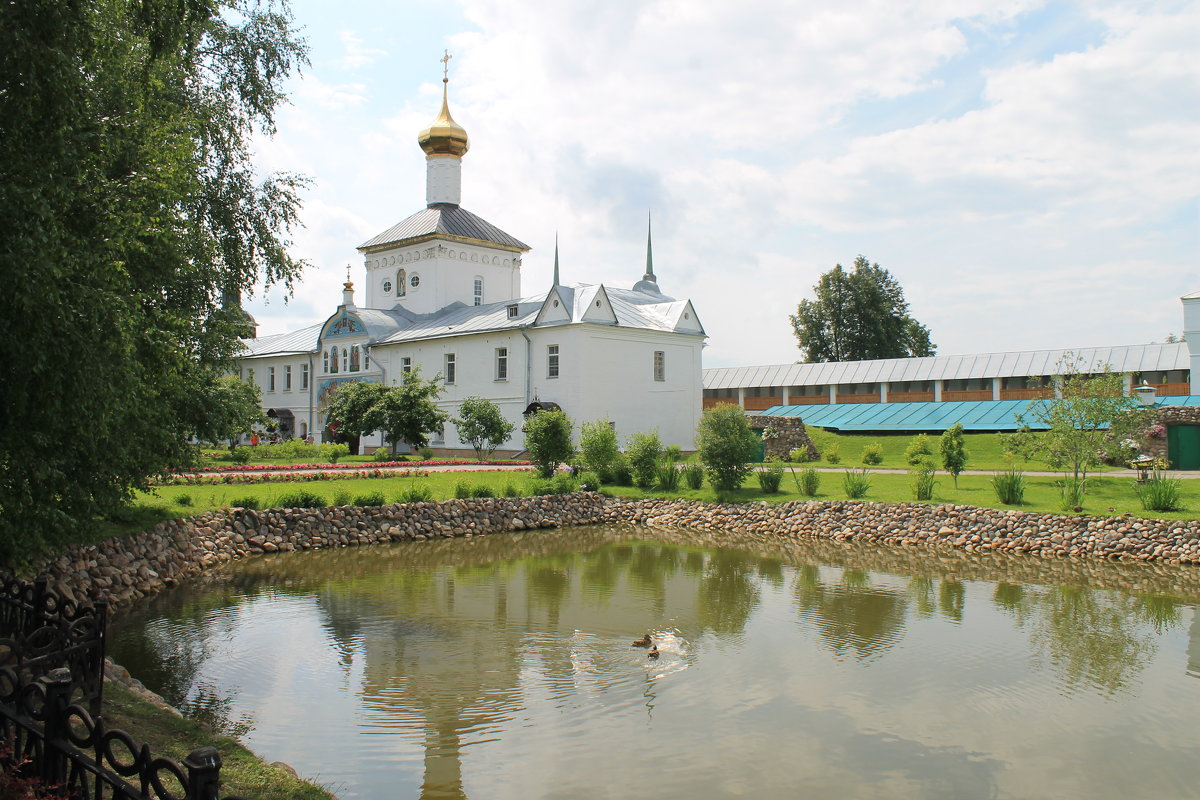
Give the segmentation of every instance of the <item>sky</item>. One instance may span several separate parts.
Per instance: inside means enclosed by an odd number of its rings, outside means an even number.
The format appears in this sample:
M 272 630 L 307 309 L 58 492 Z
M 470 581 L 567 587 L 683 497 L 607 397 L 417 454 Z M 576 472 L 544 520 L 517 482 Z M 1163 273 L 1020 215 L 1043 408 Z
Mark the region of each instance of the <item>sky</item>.
M 644 270 L 647 216 L 652 214 L 655 272 L 665 294 L 692 300 L 708 335 L 704 367 L 779 364 L 801 360 L 788 317 L 825 271 L 863 255 L 890 271 L 904 287 L 911 314 L 930 329 L 939 355 L 1162 342 L 1183 329 L 1180 297 L 1200 287 L 1200 2 L 1038 2 L 1034 0 L 805 0 L 587 0 L 292 1 L 293 20 L 309 43 L 311 64 L 286 86 L 291 103 L 277 114 L 277 135 L 255 142 L 260 169 L 301 173 L 312 179 L 291 251 L 311 263 L 289 299 L 279 289 L 258 292 L 247 305 L 265 336 L 326 319 L 339 303 L 347 265 L 360 288 L 366 275 L 356 246 L 425 206 L 425 160 L 415 138 L 440 110 L 443 50 L 449 50 L 450 107 L 472 142 L 463 162 L 462 205 L 532 247 L 521 270 L 524 296 L 546 293 L 558 235 L 562 282 L 630 287 Z

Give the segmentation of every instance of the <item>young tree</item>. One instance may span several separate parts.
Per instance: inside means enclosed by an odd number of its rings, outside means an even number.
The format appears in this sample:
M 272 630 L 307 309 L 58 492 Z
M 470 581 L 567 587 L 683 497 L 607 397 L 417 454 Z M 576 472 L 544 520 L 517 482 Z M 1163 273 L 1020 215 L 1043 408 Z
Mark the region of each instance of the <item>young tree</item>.
M 327 418 L 336 422 L 346 431 L 360 436 L 377 430 L 381 432 L 394 451 L 400 441 L 407 442 L 414 450 L 428 445 L 428 434 L 441 429 L 449 417 L 433 402 L 443 390 L 439 377 L 427 381 L 421 378 L 419 368 L 415 367 L 404 375 L 402 384 L 394 386 L 356 381 L 344 384 L 338 388 L 326 409 Z
M 635 433 L 630 439 L 626 449 L 626 454 L 633 472 L 635 485 L 642 488 L 649 488 L 654 486 L 658 478 L 658 468 L 663 449 L 657 431 L 647 433 Z
M 1081 498 L 1085 490 L 1088 470 L 1099 465 L 1108 442 L 1137 437 L 1149 425 L 1150 411 L 1140 407 L 1137 399 L 1125 393 L 1123 375 L 1112 372 L 1107 364 L 1084 371 L 1087 367 L 1080 359 L 1067 357 L 1058 366 L 1058 397 L 1031 403 L 1029 417 L 1047 431 L 1026 438 L 1026 444 L 1047 463 L 1070 474 L 1068 486 L 1073 489 L 1076 498 Z M 1017 423 L 1025 425 L 1024 415 L 1017 415 Z
M 613 467 L 620 457 L 615 428 L 608 418 L 589 422 L 585 422 L 581 425 L 580 440 L 580 453 L 583 461 L 587 468 L 600 474 L 602 480 L 607 480 Z
M 814 288 L 815 300 L 801 300 L 796 313 L 790 317 L 799 348 L 803 351 L 805 361 L 811 363 L 934 355 L 936 348 L 931 342 L 929 330 L 910 316 L 902 287 L 889 272 L 860 255 L 856 258 L 853 271 L 847 271 L 839 264 L 832 270 L 823 274 Z
M 523 429 L 525 436 L 525 446 L 540 475 L 544 478 L 551 477 L 558 465 L 570 459 L 574 451 L 571 439 L 573 425 L 569 417 L 563 411 L 549 411 L 544 410 L 535 413 L 526 420 Z
M 943 469 L 952 474 L 956 489 L 958 476 L 964 469 L 969 460 L 968 453 L 965 447 L 964 429 L 961 423 L 957 423 L 942 433 L 939 445 Z
M 704 466 L 712 484 L 717 490 L 730 490 L 738 488 L 753 468 L 751 464 L 757 455 L 758 441 L 741 409 L 731 404 L 722 404 L 703 412 L 697 431 L 697 442 L 699 457 Z
M 260 133 L 273 133 L 275 107 L 283 98 L 281 87 L 307 55 L 284 7 L 241 0 L 156 4 L 104 0 L 24 0 L 0 5 L 0 186 L 0 217 L 3 221 L 0 273 L 7 279 L 0 300 L 0 337 L 29 345 L 9 348 L 0 366 L 0 560 L 28 553 L 121 506 L 150 476 L 185 465 L 193 455 L 187 439 L 220 426 L 213 407 L 196 400 L 211 393 L 216 379 L 234 370 L 233 360 L 250 328 L 237 299 L 261 282 L 289 287 L 302 265 L 287 254 L 288 230 L 296 222 L 302 180 L 288 174 L 259 178 L 251 161 L 250 141 Z
M 481 461 L 492 456 L 497 448 L 508 440 L 515 426 L 507 420 L 496 405 L 487 399 L 473 396 L 465 399 L 459 407 L 459 418 L 453 419 L 460 441 L 468 443 L 474 448 L 477 459 Z

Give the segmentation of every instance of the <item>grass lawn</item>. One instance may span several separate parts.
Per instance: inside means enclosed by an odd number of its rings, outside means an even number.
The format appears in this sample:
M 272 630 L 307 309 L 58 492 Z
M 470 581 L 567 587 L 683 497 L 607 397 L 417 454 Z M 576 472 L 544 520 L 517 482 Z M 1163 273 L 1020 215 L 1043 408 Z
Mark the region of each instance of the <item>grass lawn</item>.
M 830 466 L 827 456 L 831 447 L 836 447 L 840 458 L 840 466 L 861 466 L 864 446 L 878 442 L 882 447 L 883 462 L 878 467 L 907 469 L 909 465 L 904 456 L 905 451 L 915 436 L 908 434 L 842 433 L 809 426 L 807 431 L 823 458 L 815 464 L 822 466 Z M 969 459 L 966 468 L 970 470 L 1000 470 L 1008 468 L 1008 462 L 1000 433 L 965 433 L 964 440 Z M 1043 471 L 1053 469 L 1048 465 L 1035 460 L 1018 463 L 1024 470 Z M 940 435 L 929 435 L 934 461 L 940 465 Z M 1102 466 L 1092 471 L 1102 472 L 1114 470 L 1119 467 Z
M 215 746 L 222 756 L 220 796 L 236 795 L 265 800 L 334 800 L 334 796 L 323 789 L 293 777 L 265 763 L 233 738 L 212 733 L 194 721 L 180 718 L 143 700 L 116 683 L 108 682 L 104 688 L 104 717 L 110 726 L 129 732 L 140 741 L 150 745 L 155 756 L 166 756 L 180 762 L 194 749 L 205 746 Z
M 330 505 L 353 504 L 355 497 L 380 492 L 388 503 L 401 500 L 401 494 L 413 487 L 428 487 L 434 500 L 454 498 L 456 485 L 487 486 L 497 495 L 516 493 L 528 494 L 534 478 L 532 471 L 492 471 L 488 472 L 440 472 L 426 476 L 334 480 L 314 482 L 161 487 L 151 494 L 140 494 L 128 518 L 109 525 L 105 537 L 145 529 L 161 519 L 186 516 L 230 505 L 243 505 L 243 498 L 254 497 L 262 508 L 277 507 L 282 496 L 302 489 L 323 496 Z M 933 502 L 1055 513 L 1063 513 L 1056 477 L 1026 476 L 1025 505 L 1014 507 L 998 504 L 989 475 L 960 475 L 957 489 L 950 475 L 939 472 Z M 1181 481 L 1184 512 L 1148 512 L 1143 509 L 1135 493 L 1133 478 L 1098 475 L 1090 478 L 1083 508 L 1086 513 L 1104 516 L 1128 512 L 1144 518 L 1192 519 L 1200 515 L 1200 480 Z M 882 502 L 907 502 L 913 500 L 911 475 L 871 472 L 871 489 L 862 500 Z M 789 473 L 785 472 L 780 493 L 768 495 L 759 489 L 753 475 L 730 499 L 739 502 L 779 502 L 810 499 L 799 494 Z M 848 500 L 843 484 L 844 470 L 822 471 L 817 500 Z M 669 494 L 628 487 L 609 486 L 604 490 L 621 497 L 665 497 Z M 717 499 L 715 491 L 707 485 L 693 492 L 682 487 L 674 496 L 711 502 Z

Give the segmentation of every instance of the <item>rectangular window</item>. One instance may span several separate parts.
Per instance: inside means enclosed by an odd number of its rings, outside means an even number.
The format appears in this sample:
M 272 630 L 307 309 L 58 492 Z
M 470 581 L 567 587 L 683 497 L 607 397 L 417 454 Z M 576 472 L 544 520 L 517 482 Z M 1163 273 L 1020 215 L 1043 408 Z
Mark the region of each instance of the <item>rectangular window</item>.
M 665 351 L 654 351 L 653 362 L 653 373 L 655 381 L 665 381 Z
M 474 278 L 474 305 L 477 306 L 481 305 L 483 297 L 483 282 L 482 278 Z
M 284 390 L 289 392 L 292 388 L 292 365 L 285 365 L 284 370 Z
M 412 357 L 401 357 L 400 361 L 402 373 L 407 373 L 412 371 Z
M 507 317 L 511 319 L 518 317 L 519 313 L 518 305 L 513 304 L 508 306 L 507 307 Z
M 445 379 L 445 383 L 450 384 L 455 383 L 456 377 L 456 361 L 455 354 L 451 353 L 445 354 L 445 366 L 444 371 Z
M 301 368 L 301 389 L 306 390 L 309 388 L 309 364 L 303 364 Z
M 268 367 L 268 384 L 267 391 L 271 392 L 275 392 L 275 367 L 271 366 L 272 367 Z
M 496 348 L 496 381 L 506 381 L 508 377 L 508 348 Z
M 547 350 L 547 378 L 555 378 L 559 377 L 559 345 L 548 345 Z

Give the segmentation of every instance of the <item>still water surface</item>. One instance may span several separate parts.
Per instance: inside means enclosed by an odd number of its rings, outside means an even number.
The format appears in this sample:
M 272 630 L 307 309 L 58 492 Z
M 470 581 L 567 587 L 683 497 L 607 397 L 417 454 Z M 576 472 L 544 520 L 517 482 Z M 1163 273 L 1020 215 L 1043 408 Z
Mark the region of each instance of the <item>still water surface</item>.
M 114 623 L 109 652 L 172 703 L 232 728 L 267 761 L 283 760 L 344 798 L 717 798 L 732 797 L 887 798 L 1200 797 L 1200 572 L 1072 564 L 813 543 L 774 547 L 717 536 L 701 545 L 683 534 L 592 528 L 251 558 L 143 603 Z M 656 662 L 629 642 L 649 630 L 663 653 Z

